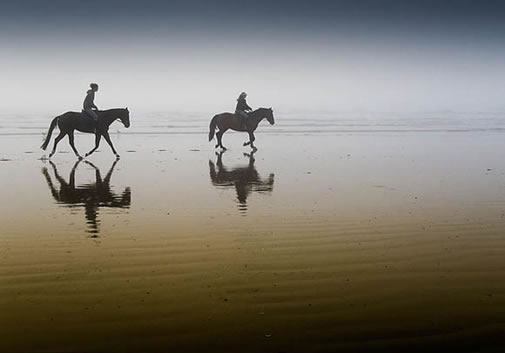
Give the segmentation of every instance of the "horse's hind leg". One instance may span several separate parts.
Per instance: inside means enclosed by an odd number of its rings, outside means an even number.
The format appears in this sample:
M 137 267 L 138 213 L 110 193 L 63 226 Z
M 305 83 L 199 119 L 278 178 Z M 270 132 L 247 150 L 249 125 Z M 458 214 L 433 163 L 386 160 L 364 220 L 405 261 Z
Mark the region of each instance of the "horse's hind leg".
M 243 143 L 243 146 L 247 146 L 252 144 L 251 136 L 251 132 L 248 131 L 249 137 L 249 141 Z
M 221 143 L 221 141 L 222 133 L 220 129 L 218 132 L 217 130 L 216 136 L 217 140 L 217 144 L 215 145 L 215 149 L 216 148 L 220 147 Z
M 74 131 L 71 131 L 68 133 L 69 143 L 75 154 L 79 159 L 83 159 L 82 158 L 78 152 L 74 144 Z
M 224 133 L 227 130 L 221 130 L 217 132 L 216 135 L 218 142 L 218 143 L 215 148 L 220 147 L 224 150 L 228 149 L 227 148 L 223 146 L 222 141 L 222 137 Z
M 85 155 L 86 157 L 90 155 L 95 152 L 95 151 L 99 146 L 100 141 L 101 137 L 101 134 L 99 133 L 98 132 L 95 136 L 95 147 L 87 153 Z
M 49 156 L 49 158 L 53 156 L 56 150 L 57 145 L 61 139 L 63 139 L 66 134 L 66 132 L 60 131 L 59 135 L 55 138 L 53 148 Z

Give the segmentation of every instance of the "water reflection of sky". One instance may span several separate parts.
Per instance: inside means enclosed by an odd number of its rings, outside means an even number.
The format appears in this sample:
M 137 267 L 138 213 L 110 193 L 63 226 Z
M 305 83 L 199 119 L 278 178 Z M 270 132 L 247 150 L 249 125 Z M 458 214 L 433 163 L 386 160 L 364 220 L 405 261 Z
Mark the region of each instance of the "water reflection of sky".
M 378 131 L 389 132 L 441 132 L 501 131 L 505 130 L 505 121 L 502 113 L 471 113 L 449 112 L 407 113 L 387 113 L 313 112 L 291 112 L 277 111 L 274 106 L 274 114 L 276 118 L 276 126 L 267 126 L 266 121 L 259 126 L 263 134 L 293 133 L 306 134 L 321 134 L 349 132 L 362 132 L 366 133 Z M 215 112 L 189 113 L 168 112 L 152 113 L 133 112 L 131 114 L 132 128 L 126 131 L 119 123 L 111 125 L 111 133 L 138 134 L 204 134 L 208 132 L 208 123 Z M 36 135 L 42 137 L 46 133 L 53 116 L 46 114 L 0 114 L 0 135 Z M 55 115 L 62 112 L 54 112 Z

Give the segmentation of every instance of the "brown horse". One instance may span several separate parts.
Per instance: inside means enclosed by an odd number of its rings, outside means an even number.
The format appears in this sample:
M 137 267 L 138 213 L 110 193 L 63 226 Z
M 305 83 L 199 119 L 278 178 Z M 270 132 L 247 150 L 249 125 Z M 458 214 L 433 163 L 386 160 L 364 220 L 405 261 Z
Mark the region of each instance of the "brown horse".
M 246 128 L 243 127 L 240 118 L 236 114 L 230 113 L 222 113 L 214 116 L 210 122 L 209 141 L 213 139 L 215 133 L 218 142 L 215 148 L 221 147 L 223 150 L 227 150 L 222 144 L 222 135 L 229 129 L 239 131 L 248 132 L 249 136 L 249 142 L 244 142 L 244 146 L 250 145 L 252 149 L 257 150 L 253 143 L 255 140 L 254 132 L 261 121 L 266 118 L 272 126 L 275 123 L 272 108 L 260 108 L 248 114 L 248 118 L 246 120 Z M 215 132 L 216 126 L 219 130 L 216 134 Z
M 84 156 L 90 155 L 98 148 L 102 135 L 110 146 L 114 154 L 119 158 L 119 155 L 116 151 L 113 145 L 108 132 L 109 127 L 115 120 L 119 119 L 127 129 L 130 125 L 130 121 L 128 108 L 121 109 L 119 108 L 97 112 L 99 117 L 97 130 L 93 119 L 84 113 L 74 112 L 68 112 L 53 119 L 51 123 L 45 140 L 41 147 L 45 151 L 50 141 L 53 130 L 58 125 L 60 132 L 55 139 L 53 148 L 48 158 L 54 156 L 58 142 L 68 134 L 69 143 L 78 158 L 82 159 L 74 145 L 74 130 L 82 132 L 95 134 L 95 147 Z

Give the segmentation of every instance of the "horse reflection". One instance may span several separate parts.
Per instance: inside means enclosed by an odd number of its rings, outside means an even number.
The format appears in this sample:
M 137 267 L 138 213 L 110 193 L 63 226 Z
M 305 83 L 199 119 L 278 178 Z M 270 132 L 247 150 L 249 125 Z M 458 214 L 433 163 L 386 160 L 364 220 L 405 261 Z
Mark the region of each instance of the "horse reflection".
M 51 177 L 46 167 L 41 170 L 46 179 L 52 195 L 56 202 L 70 208 L 84 208 L 88 227 L 87 232 L 92 234 L 91 237 L 98 237 L 100 223 L 98 216 L 100 208 L 112 208 L 129 209 L 131 202 L 131 192 L 129 186 L 120 194 L 115 194 L 111 189 L 110 181 L 113 172 L 118 160 L 114 162 L 106 176 L 102 179 L 99 168 L 87 161 L 83 161 L 95 169 L 95 182 L 76 186 L 75 181 L 75 173 L 82 160 L 78 160 L 74 165 L 70 173 L 68 182 L 60 176 L 54 163 L 49 161 L 53 169 L 55 178 L 59 184 L 59 188 L 55 186 Z
M 249 157 L 249 162 L 247 166 L 239 167 L 228 170 L 223 164 L 222 160 L 223 152 L 217 153 L 216 152 L 217 158 L 216 164 L 209 160 L 210 177 L 212 184 L 218 187 L 229 188 L 234 187 L 236 191 L 239 209 L 244 213 L 247 211 L 247 199 L 251 192 L 266 193 L 273 192 L 274 176 L 272 172 L 267 179 L 263 179 L 261 178 L 254 165 L 255 161 L 254 157 L 254 153 L 249 154 L 245 153 L 243 155 Z

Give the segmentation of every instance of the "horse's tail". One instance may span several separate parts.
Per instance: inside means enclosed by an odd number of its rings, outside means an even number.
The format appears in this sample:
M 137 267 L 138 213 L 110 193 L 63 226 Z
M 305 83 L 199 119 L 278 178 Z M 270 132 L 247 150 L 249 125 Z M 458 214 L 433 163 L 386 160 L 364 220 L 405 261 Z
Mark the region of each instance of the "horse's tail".
M 47 134 L 44 142 L 41 146 L 41 149 L 46 150 L 47 147 L 50 141 L 52 133 L 54 129 L 55 128 L 59 118 L 61 117 L 59 116 L 58 116 L 54 118 L 51 123 Z
M 209 143 L 214 138 L 217 122 L 218 115 L 215 115 L 212 119 L 210 123 L 209 130 Z

